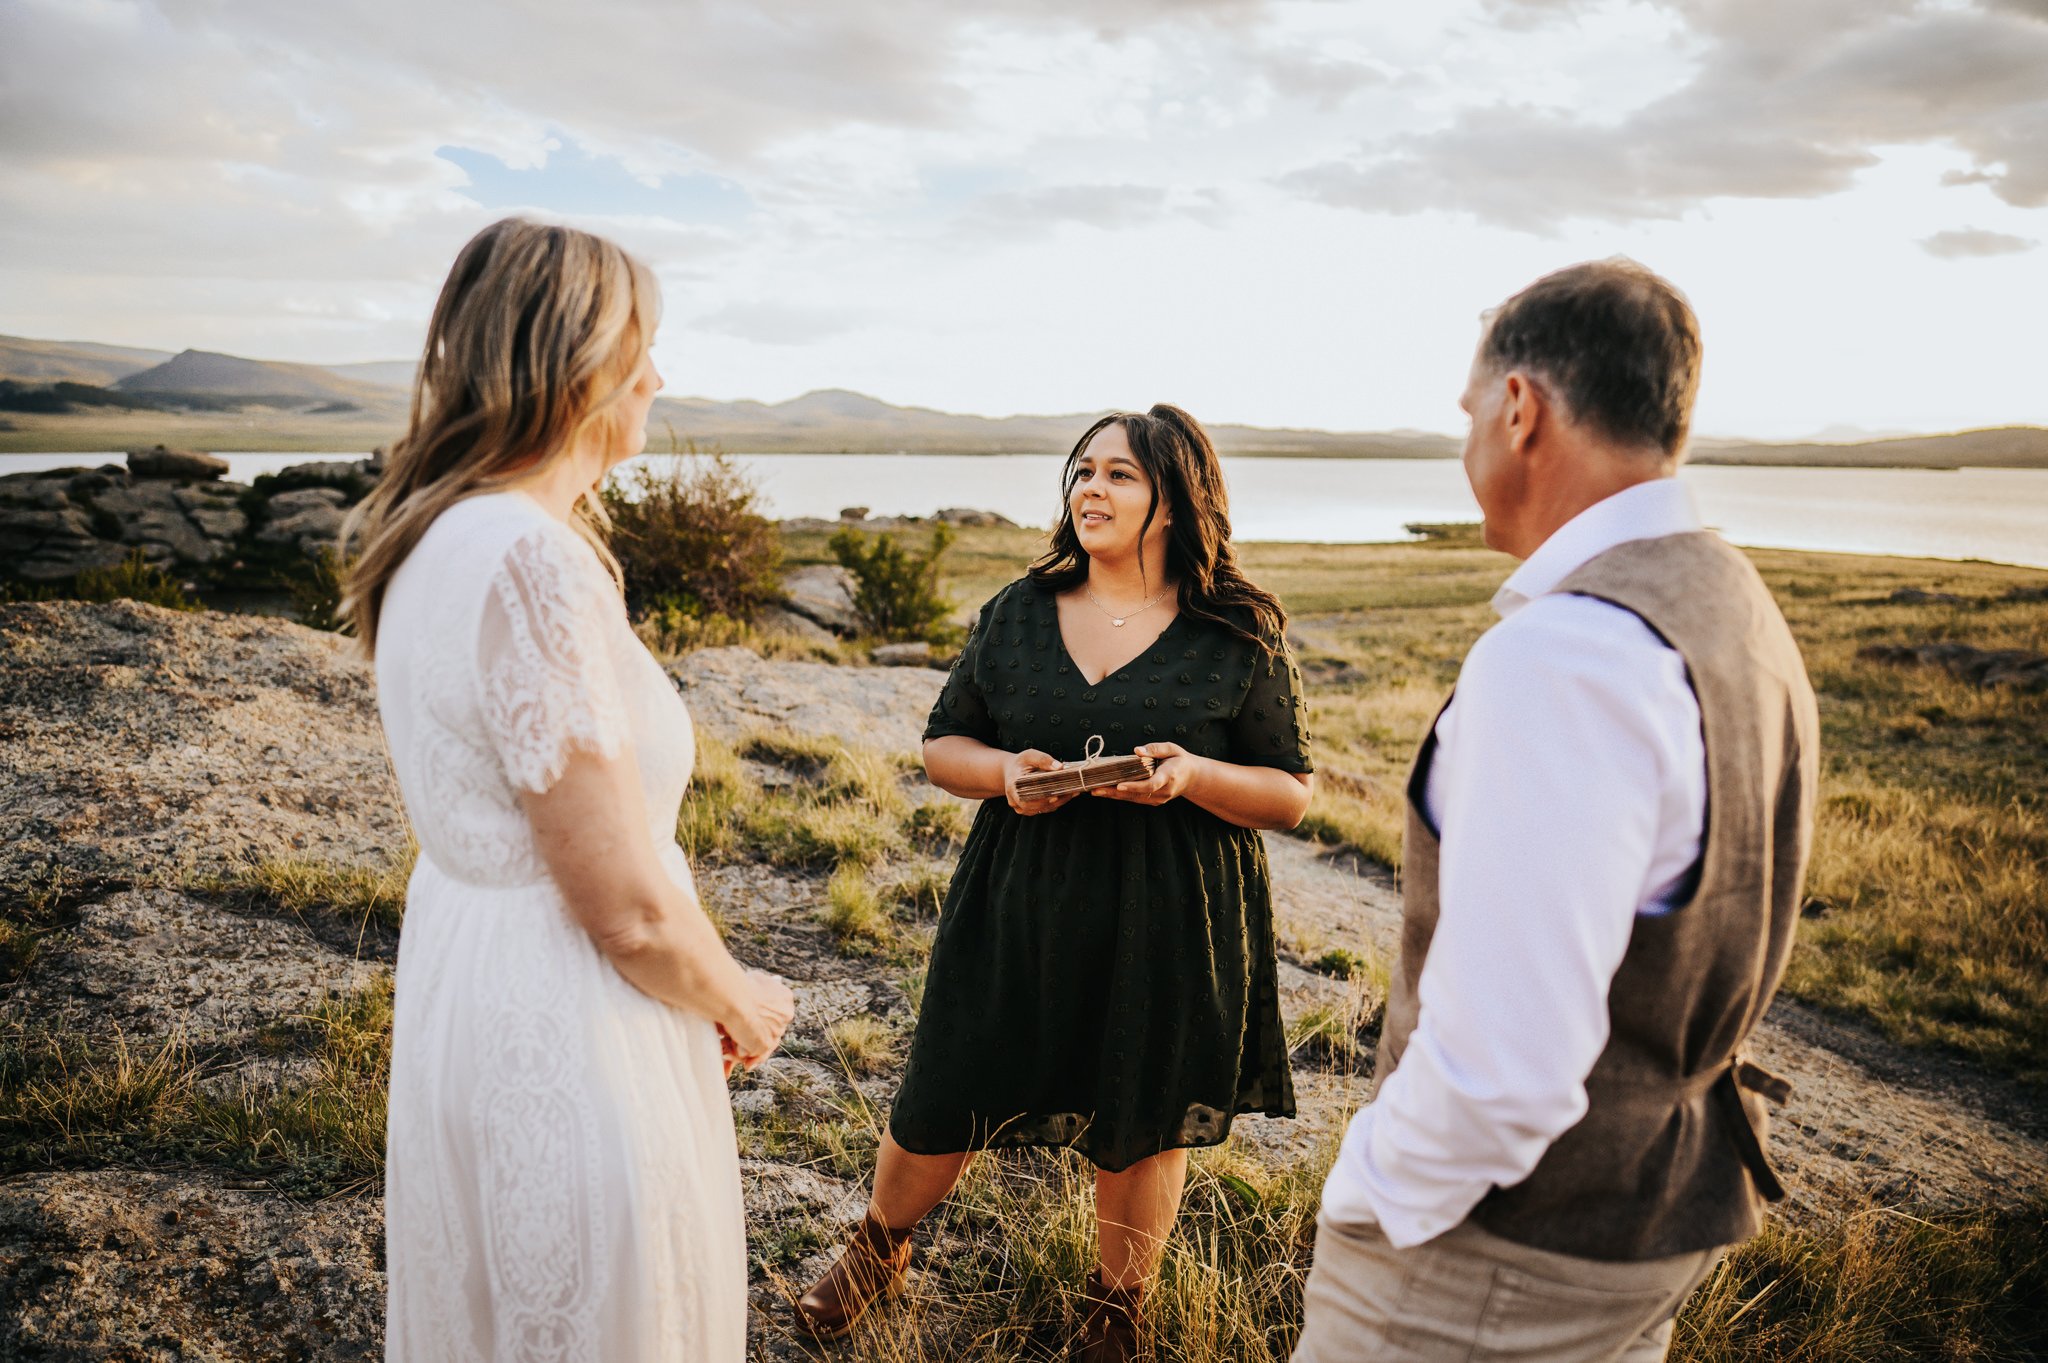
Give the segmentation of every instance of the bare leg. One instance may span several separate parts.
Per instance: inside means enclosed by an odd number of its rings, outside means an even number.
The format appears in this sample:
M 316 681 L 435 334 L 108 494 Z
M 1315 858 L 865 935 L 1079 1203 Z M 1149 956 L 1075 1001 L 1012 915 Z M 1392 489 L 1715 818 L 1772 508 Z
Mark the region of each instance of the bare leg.
M 911 1262 L 913 1227 L 951 1190 L 970 1157 L 966 1152 L 936 1156 L 917 1155 L 904 1150 L 885 1132 L 882 1138 L 872 1199 L 862 1222 L 832 1267 L 793 1304 L 798 1325 L 816 1339 L 836 1339 L 846 1335 L 878 1300 L 900 1289 Z
M 900 1147 L 885 1129 L 881 1140 L 870 1208 L 879 1220 L 890 1229 L 904 1229 L 916 1224 L 952 1190 L 972 1156 L 969 1152 L 940 1155 L 915 1154 Z
M 1153 1281 L 1176 1216 L 1184 1185 L 1188 1152 L 1176 1148 L 1148 1158 L 1119 1173 L 1096 1172 L 1097 1215 L 1101 1277 L 1106 1286 L 1143 1289 Z

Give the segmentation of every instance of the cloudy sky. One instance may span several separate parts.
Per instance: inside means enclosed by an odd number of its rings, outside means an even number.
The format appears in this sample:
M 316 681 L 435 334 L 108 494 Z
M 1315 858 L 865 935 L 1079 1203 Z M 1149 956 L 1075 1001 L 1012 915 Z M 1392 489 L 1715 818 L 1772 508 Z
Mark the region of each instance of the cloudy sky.
M 1181 402 L 1204 419 L 1356 429 L 1461 429 L 1455 405 L 1481 311 L 1550 267 L 1625 252 L 1674 278 L 1701 312 L 1709 352 L 1699 429 L 1758 438 L 2048 421 L 2048 0 L 1476 0 L 1400 5 L 1364 0 L 577 0 L 321 0 L 0 0 L 0 332 L 331 363 L 411 355 L 442 272 L 469 233 L 510 211 L 560 218 L 615 236 L 656 265 L 668 302 L 658 353 L 671 393 L 774 400 L 837 385 L 900 402 L 995 414 Z

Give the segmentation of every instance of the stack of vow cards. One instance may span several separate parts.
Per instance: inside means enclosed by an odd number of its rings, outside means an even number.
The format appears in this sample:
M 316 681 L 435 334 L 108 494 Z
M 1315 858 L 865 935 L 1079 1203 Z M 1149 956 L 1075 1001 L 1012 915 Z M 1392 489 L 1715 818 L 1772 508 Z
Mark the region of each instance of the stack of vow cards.
M 1025 774 L 1016 780 L 1016 789 L 1019 799 L 1035 800 L 1076 793 L 1093 788 L 1148 778 L 1154 770 L 1153 758 L 1133 754 L 1114 757 L 1102 756 L 1104 741 L 1101 735 L 1091 735 L 1084 747 L 1084 760 L 1064 763 L 1059 769 Z

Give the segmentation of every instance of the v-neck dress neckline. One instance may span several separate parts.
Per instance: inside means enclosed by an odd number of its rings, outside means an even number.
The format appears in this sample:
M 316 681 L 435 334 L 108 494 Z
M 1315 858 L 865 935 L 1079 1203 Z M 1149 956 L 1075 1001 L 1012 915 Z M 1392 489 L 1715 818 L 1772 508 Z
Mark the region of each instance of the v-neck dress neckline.
M 1047 593 L 1052 615 L 1053 630 L 1057 639 L 1060 657 L 1073 668 L 1084 684 L 1092 688 L 1098 687 L 1120 674 L 1128 673 L 1130 668 L 1163 642 L 1185 616 L 1185 611 L 1177 611 L 1174 617 L 1149 641 L 1121 663 L 1107 671 L 1098 679 L 1090 680 L 1069 645 L 1060 618 L 1060 606 L 1058 593 Z

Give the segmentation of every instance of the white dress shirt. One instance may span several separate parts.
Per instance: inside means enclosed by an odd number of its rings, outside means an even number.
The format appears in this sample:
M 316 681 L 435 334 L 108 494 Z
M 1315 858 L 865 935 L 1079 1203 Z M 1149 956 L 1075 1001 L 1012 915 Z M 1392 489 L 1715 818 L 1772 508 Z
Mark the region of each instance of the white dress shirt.
M 1554 591 L 1572 571 L 1617 544 L 1702 528 L 1688 489 L 1673 478 L 1630 487 L 1585 510 L 1546 540 L 1503 585 L 1492 602 L 1502 619 L 1477 642 L 1463 663 L 1453 701 L 1436 725 L 1437 745 L 1425 781 L 1424 812 L 1440 835 L 1439 920 L 1418 984 L 1419 1018 L 1399 1065 L 1351 1125 L 1324 1189 L 1324 1212 L 1340 1225 L 1377 1222 L 1396 1248 L 1420 1244 L 1461 1223 L 1488 1190 L 1524 1180 L 1550 1145 L 1586 1113 L 1585 1080 L 1609 1038 L 1607 996 L 1639 914 L 1658 914 L 1686 895 L 1702 841 L 1706 801 L 1705 755 L 1699 708 L 1681 658 L 1635 615 L 1609 603 Z

